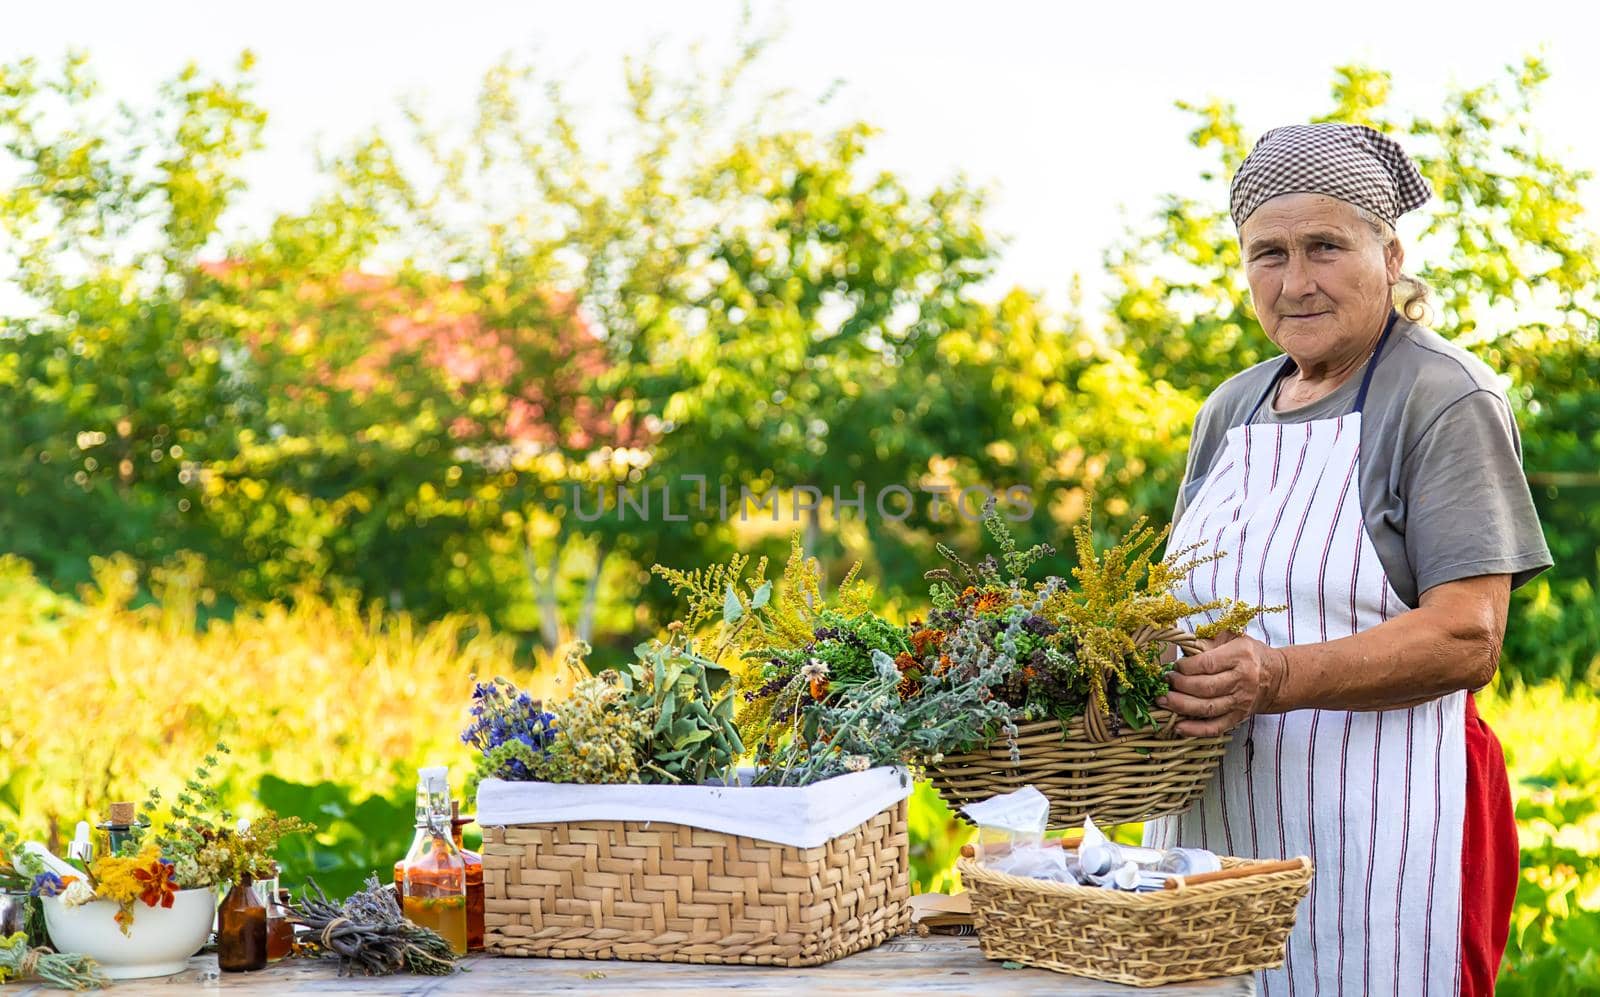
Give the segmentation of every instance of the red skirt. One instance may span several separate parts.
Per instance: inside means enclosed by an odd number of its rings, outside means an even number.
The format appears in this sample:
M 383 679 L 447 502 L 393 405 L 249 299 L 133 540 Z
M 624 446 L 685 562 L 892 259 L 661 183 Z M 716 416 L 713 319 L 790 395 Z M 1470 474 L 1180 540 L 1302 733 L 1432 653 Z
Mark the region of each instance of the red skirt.
M 1507 769 L 1500 742 L 1478 713 L 1473 696 L 1468 693 L 1465 712 L 1466 806 L 1462 845 L 1462 976 L 1461 995 L 1492 995 L 1509 934 L 1511 916 L 1519 874 L 1519 849 Z

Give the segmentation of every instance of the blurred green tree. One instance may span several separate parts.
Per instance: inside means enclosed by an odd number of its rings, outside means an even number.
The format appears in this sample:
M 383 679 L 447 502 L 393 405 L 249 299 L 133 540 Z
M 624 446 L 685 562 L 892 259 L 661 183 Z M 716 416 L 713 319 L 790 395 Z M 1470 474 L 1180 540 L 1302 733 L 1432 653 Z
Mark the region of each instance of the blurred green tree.
M 122 550 L 157 561 L 184 547 L 209 548 L 204 532 L 194 529 L 193 475 L 217 440 L 250 423 L 252 403 L 234 376 L 237 351 L 191 319 L 192 257 L 214 237 L 217 219 L 242 187 L 233 170 L 258 141 L 265 114 L 250 100 L 246 83 L 204 80 L 192 65 L 159 88 L 156 111 L 144 112 L 120 103 L 109 121 L 85 56 L 71 55 L 58 76 L 46 77 L 34 59 L 0 67 L 0 141 L 13 182 L 0 190 L 1 263 L 29 307 L 0 319 L 0 472 L 10 493 L 0 505 L 0 532 L 9 548 L 36 561 L 57 584 L 87 581 L 90 555 Z M 253 60 L 246 52 L 237 65 L 242 78 Z
M 0 534 L 59 587 L 85 579 L 89 554 L 121 550 L 152 564 L 183 548 L 206 554 L 215 586 L 239 601 L 279 597 L 306 583 L 353 590 L 427 615 L 467 607 L 553 647 L 569 635 L 628 637 L 669 599 L 647 565 L 705 562 L 752 543 L 773 554 L 792 525 L 832 568 L 864 556 L 891 598 L 917 600 L 939 536 L 972 550 L 982 538 L 950 508 L 965 487 L 1029 488 L 1022 541 L 1058 540 L 1097 483 L 1108 530 L 1170 509 L 1196 405 L 1225 376 L 1274 352 L 1249 312 L 1224 185 L 1250 144 L 1232 105 L 1190 104 L 1207 193 L 1164 197 L 1153 224 L 1132 230 L 1105 258 L 1114 285 L 1106 336 L 1090 330 L 1077 300 L 1060 316 L 1020 290 L 987 304 L 974 294 L 1001 248 L 983 226 L 984 194 L 959 178 L 923 194 L 866 165 L 873 130 L 859 123 L 814 127 L 815 107 L 746 85 L 766 39 L 748 37 L 727 67 L 669 76 L 650 63 L 627 64 L 628 122 L 618 135 L 591 136 L 559 85 L 510 60 L 486 73 L 470 119 L 452 129 L 410 109 L 406 135 L 372 134 L 323 162 L 324 190 L 301 212 L 280 215 L 266 232 L 224 244 L 219 229 L 266 116 L 249 98 L 249 54 L 227 82 L 184 69 L 147 109 L 117 105 L 114 128 L 83 56 L 49 78 L 30 60 L 0 69 L 0 135 L 17 179 L 0 191 L 6 261 L 31 308 L 0 318 L 0 458 L 16 497 L 0 505 Z M 1330 116 L 1406 133 L 1440 195 L 1412 253 L 1437 291 L 1440 325 L 1508 375 L 1558 569 L 1521 592 L 1507 655 L 1527 675 L 1583 676 L 1598 655 L 1596 465 L 1596 246 L 1576 197 L 1586 178 L 1542 150 L 1530 127 L 1543 66 L 1531 59 L 1490 85 L 1455 92 L 1437 114 L 1400 120 L 1388 105 L 1388 76 L 1359 66 L 1336 71 Z M 732 525 L 712 513 L 747 490 L 760 502 Z M 898 487 L 914 492 L 909 516 L 896 495 L 880 515 L 875 497 Z M 865 529 L 841 502 L 866 494 Z

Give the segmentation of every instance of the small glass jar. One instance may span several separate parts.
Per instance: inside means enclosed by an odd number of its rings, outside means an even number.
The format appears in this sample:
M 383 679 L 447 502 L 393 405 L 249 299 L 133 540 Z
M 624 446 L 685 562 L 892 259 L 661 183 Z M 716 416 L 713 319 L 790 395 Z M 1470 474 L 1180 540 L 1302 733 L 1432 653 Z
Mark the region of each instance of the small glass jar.
M 269 962 L 276 962 L 289 956 L 292 952 L 295 935 L 294 923 L 290 920 L 289 907 L 291 900 L 289 891 L 285 889 L 274 889 L 270 900 L 265 902 L 267 913 L 267 957 Z
M 17 933 L 26 933 L 28 926 L 28 908 L 31 899 L 27 893 L 20 892 L 0 891 L 0 940 Z
M 464 847 L 464 827 L 473 822 L 473 818 L 460 816 L 458 803 L 452 800 L 452 837 L 466 864 L 467 908 L 467 931 L 469 951 L 482 951 L 485 946 L 485 892 L 482 857 Z
M 228 972 L 263 970 L 267 963 L 267 911 L 253 887 L 252 877 L 245 876 L 231 888 L 223 900 L 218 912 L 217 951 L 219 969 Z

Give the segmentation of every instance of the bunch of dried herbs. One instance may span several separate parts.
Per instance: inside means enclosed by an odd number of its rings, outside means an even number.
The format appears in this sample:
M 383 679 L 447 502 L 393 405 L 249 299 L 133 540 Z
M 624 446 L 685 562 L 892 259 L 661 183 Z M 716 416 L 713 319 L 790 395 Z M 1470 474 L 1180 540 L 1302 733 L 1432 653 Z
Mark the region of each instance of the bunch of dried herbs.
M 578 683 L 568 697 L 547 708 L 502 678 L 476 686 L 473 723 L 461 737 L 482 752 L 467 791 L 472 794 L 482 778 L 592 784 L 642 783 L 700 783 L 730 780 L 744 748 L 734 721 L 731 685 L 714 688 L 711 679 L 712 662 L 690 651 L 684 638 L 675 635 L 672 640 L 643 643 L 636 648 L 637 660 L 621 669 L 606 671 Z
M 694 654 L 679 637 L 666 642 L 654 641 L 636 647 L 637 661 L 621 673 L 622 699 L 642 721 L 643 740 L 639 747 L 640 762 L 647 781 L 694 785 L 731 779 L 744 747 L 734 720 L 732 687 L 713 692 L 710 682 L 711 661 Z
M 805 556 L 798 531 L 790 536 L 790 554 L 777 586 L 765 578 L 765 558 L 744 576 L 750 558 L 739 553 L 725 564 L 688 572 L 658 566 L 654 567 L 688 603 L 684 615 L 673 624 L 689 648 L 728 668 L 733 680 L 738 734 L 743 744 L 754 751 L 759 765 L 769 763 L 790 731 L 801 707 L 824 701 L 840 702 L 852 686 L 873 680 L 873 653 L 882 652 L 893 658 L 909 649 L 903 627 L 870 612 L 874 586 L 859 577 L 860 563 L 853 566 L 829 595 L 819 559 Z
M 106 986 L 108 982 L 95 960 L 80 954 L 58 953 L 49 948 L 31 946 L 26 933 L 18 932 L 7 937 L 0 937 L 0 987 L 7 982 L 37 980 L 55 988 L 82 991 Z
M 293 921 L 312 930 L 302 939 L 313 949 L 340 962 L 340 975 L 380 976 L 406 972 L 427 975 L 447 975 L 454 970 L 457 957 L 449 942 L 433 931 L 405 919 L 392 890 L 372 875 L 366 882 L 366 888 L 339 905 L 329 900 L 315 881 L 309 878 L 299 901 L 288 905 Z
M 1015 737 L 1012 709 L 988 690 L 1003 677 L 999 662 L 986 662 L 980 650 L 978 671 L 970 682 L 948 674 L 930 676 L 912 696 L 902 694 L 903 675 L 893 659 L 879 650 L 872 653 L 874 672 L 870 679 L 853 685 L 839 695 L 797 705 L 789 735 L 756 774 L 755 785 L 805 785 L 841 774 L 880 766 L 918 764 L 999 736 Z
M 1224 599 L 1193 605 L 1176 596 L 1176 586 L 1193 569 L 1224 556 L 1219 551 L 1197 557 L 1193 546 L 1156 557 L 1168 534 L 1138 522 L 1116 543 L 1101 551 L 1094 542 L 1090 512 L 1072 530 L 1078 562 L 1070 580 L 1054 576 L 1035 582 L 1026 577 L 1034 563 L 1054 552 L 1047 544 L 1020 551 L 992 501 L 984 510 L 983 523 L 1002 554 L 970 565 L 941 545 L 940 550 L 954 566 L 931 572 L 933 608 L 926 623 L 914 623 L 909 638 L 914 650 L 901 669 L 926 676 L 952 675 L 959 681 L 980 681 L 979 672 L 1001 671 L 1001 679 L 990 689 L 1015 710 L 1017 719 L 1067 721 L 1080 716 L 1104 729 L 1150 726 L 1155 700 L 1168 691 L 1162 643 L 1186 622 L 1202 614 L 1210 620 L 1194 628 L 1200 638 L 1240 629 L 1266 609 L 1240 601 Z

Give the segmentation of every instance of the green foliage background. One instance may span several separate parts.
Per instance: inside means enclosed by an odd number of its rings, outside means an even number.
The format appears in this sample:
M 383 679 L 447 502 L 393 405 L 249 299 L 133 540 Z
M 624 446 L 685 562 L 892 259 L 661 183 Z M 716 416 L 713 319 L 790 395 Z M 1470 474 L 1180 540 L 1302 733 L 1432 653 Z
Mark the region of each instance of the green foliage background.
M 1226 210 L 1226 181 L 1256 134 L 1226 100 L 1187 104 L 1200 187 L 1168 196 L 1106 248 L 1107 300 L 1052 310 L 1034 292 L 985 286 L 1002 244 L 984 225 L 984 193 L 959 177 L 928 191 L 866 166 L 875 130 L 864 122 L 819 129 L 786 97 L 749 101 L 746 71 L 766 42 L 754 38 L 731 63 L 673 79 L 641 61 L 625 67 L 632 117 L 619 135 L 591 136 L 559 84 L 512 60 L 490 69 L 469 120 L 437 123 L 413 112 L 406 134 L 372 133 L 327 159 L 315 197 L 255 232 L 228 225 L 268 114 L 251 96 L 251 55 L 220 79 L 185 67 L 142 106 L 109 100 L 83 55 L 51 68 L 26 59 L 0 70 L 0 249 L 27 306 L 0 316 L 0 542 L 58 594 L 90 581 L 95 555 L 127 554 L 143 592 L 180 551 L 199 556 L 205 594 L 197 621 L 312 592 L 351 597 L 429 620 L 462 610 L 546 653 L 574 635 L 620 651 L 662 623 L 669 599 L 647 566 L 703 564 L 739 547 L 780 555 L 798 485 L 834 488 L 1028 486 L 1037 506 L 1017 528 L 1019 544 L 1061 539 L 1096 484 L 1110 531 L 1171 510 L 1193 412 L 1220 380 L 1273 352 L 1252 315 Z M 1336 67 L 1323 119 L 1366 123 L 1404 137 L 1439 194 L 1409 241 L 1410 258 L 1437 291 L 1435 326 L 1503 372 L 1523 433 L 1526 464 L 1558 567 L 1516 594 L 1501 676 L 1506 688 L 1593 688 L 1600 659 L 1600 310 L 1596 236 L 1580 197 L 1589 178 L 1548 154 L 1538 139 L 1536 100 L 1547 71 L 1531 57 L 1415 116 L 1390 105 L 1388 75 L 1367 66 Z M 922 500 L 903 521 L 849 516 L 828 498 L 797 524 L 836 575 L 858 558 L 888 607 L 915 612 L 937 540 L 976 549 L 976 527 Z M 1591 851 L 1546 844 L 1529 859 L 1578 877 L 1526 881 L 1516 955 L 1542 987 L 1597 969 L 1551 956 L 1595 940 Z M 596 517 L 578 513 L 606 488 L 683 488 L 688 481 L 778 504 L 742 523 L 701 515 L 649 521 L 613 500 Z M 324 811 L 352 867 L 378 861 L 359 829 L 387 817 L 348 787 L 270 782 L 260 794 Z M 1552 822 L 1588 819 L 1593 772 L 1552 764 L 1535 776 L 1558 788 Z M 916 815 L 925 886 L 940 884 L 957 839 L 936 806 Z

